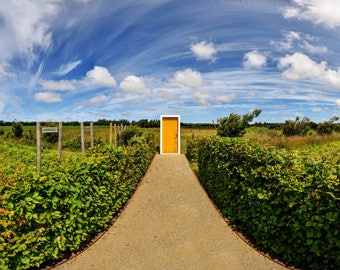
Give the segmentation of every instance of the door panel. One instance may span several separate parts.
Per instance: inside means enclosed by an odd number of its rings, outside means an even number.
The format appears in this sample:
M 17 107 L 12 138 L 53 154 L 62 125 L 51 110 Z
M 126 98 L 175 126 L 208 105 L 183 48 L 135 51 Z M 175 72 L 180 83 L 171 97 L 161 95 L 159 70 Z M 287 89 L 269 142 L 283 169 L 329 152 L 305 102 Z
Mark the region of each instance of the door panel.
M 164 117 L 162 121 L 162 126 L 163 124 L 162 131 L 162 152 L 165 153 L 177 153 L 178 151 L 178 118 L 176 117 Z

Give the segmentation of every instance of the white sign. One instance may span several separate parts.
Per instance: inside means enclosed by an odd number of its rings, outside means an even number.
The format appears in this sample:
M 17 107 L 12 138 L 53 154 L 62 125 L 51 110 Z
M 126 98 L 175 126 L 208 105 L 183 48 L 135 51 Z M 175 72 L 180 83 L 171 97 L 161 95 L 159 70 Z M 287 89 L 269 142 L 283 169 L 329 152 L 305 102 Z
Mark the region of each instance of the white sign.
M 56 127 L 43 127 L 42 129 L 42 133 L 58 133 L 58 128 Z

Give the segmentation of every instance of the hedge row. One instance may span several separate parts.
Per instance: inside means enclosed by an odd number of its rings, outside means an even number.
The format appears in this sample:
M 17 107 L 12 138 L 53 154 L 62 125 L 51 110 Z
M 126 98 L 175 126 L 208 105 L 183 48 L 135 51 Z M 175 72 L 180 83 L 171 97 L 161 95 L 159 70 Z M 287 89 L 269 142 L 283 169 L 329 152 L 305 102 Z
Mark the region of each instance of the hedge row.
M 147 168 L 154 154 L 154 145 L 147 142 L 146 137 L 134 137 L 125 148 L 115 148 L 107 146 L 97 148 L 92 155 L 87 157 L 83 160 L 70 162 L 67 167 L 60 167 L 56 164 L 55 169 L 40 174 L 28 173 L 20 178 L 17 184 L 10 188 L 2 190 L 0 196 L 0 269 L 26 269 L 32 267 L 38 267 L 47 262 L 62 258 L 66 255 L 78 249 L 109 225 L 114 215 L 120 210 L 131 194 Z
M 340 163 L 339 156 L 326 158 L 312 158 L 305 154 L 292 151 L 272 149 L 266 150 L 256 143 L 242 140 L 217 137 L 209 137 L 190 144 L 188 150 L 197 150 L 196 154 L 191 153 L 190 158 L 197 158 L 199 178 L 209 194 L 223 214 L 230 219 L 237 229 L 247 235 L 252 242 L 268 251 L 273 252 L 285 262 L 301 268 L 316 269 L 340 269 Z

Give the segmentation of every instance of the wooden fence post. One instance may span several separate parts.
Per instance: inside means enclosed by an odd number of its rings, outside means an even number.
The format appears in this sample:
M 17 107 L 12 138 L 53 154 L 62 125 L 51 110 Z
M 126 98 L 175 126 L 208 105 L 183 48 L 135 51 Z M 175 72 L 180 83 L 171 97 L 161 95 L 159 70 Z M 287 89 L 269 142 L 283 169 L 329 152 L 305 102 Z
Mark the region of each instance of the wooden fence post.
M 111 147 L 112 143 L 112 122 L 110 122 L 110 126 L 109 137 L 109 144 Z
M 94 146 L 94 135 L 93 126 L 93 122 L 91 122 L 90 125 L 90 130 L 91 144 L 91 150 L 93 150 Z
M 81 122 L 81 151 L 83 155 L 85 152 L 85 142 L 84 127 L 84 122 Z
M 114 145 L 116 149 L 117 146 L 117 127 L 115 122 L 114 127 Z
M 36 125 L 36 131 L 37 147 L 37 162 L 36 167 L 37 173 L 40 173 L 41 169 L 41 135 L 40 122 L 37 122 Z
M 62 154 L 62 128 L 63 127 L 62 122 L 59 122 L 58 135 L 58 160 L 61 160 Z

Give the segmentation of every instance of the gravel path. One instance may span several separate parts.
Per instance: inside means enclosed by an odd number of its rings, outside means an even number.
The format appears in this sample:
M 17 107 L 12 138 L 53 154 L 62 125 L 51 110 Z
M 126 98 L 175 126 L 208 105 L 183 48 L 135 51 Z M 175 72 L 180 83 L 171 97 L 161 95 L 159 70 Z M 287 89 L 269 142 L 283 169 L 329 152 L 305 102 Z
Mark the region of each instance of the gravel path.
M 131 269 L 135 270 L 142 269 L 182 269 L 245 270 L 288 269 L 258 253 L 237 236 L 228 226 L 212 204 L 190 167 L 185 155 L 156 155 L 139 187 L 123 212 L 111 228 L 93 245 L 77 256 L 56 268 L 58 270 L 90 270 Z

